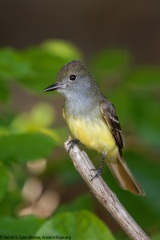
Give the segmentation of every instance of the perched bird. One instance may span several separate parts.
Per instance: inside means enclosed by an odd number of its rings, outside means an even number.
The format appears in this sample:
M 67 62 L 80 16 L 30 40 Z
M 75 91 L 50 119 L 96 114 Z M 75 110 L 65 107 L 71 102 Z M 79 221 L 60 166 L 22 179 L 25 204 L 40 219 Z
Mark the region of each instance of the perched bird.
M 78 60 L 74 60 L 63 66 L 58 73 L 56 83 L 46 88 L 44 91 L 51 91 L 55 90 L 64 95 L 65 99 L 63 110 L 63 115 L 71 131 L 75 138 L 71 143 L 71 147 L 79 142 L 79 141 L 88 147 L 102 153 L 102 162 L 100 166 L 96 171 L 96 173 L 92 180 L 100 175 L 101 173 L 105 159 L 112 173 L 121 187 L 126 190 L 128 190 L 135 194 L 144 195 L 145 193 L 136 180 L 129 169 L 122 156 L 122 149 L 124 146 L 124 142 L 120 124 L 113 105 L 101 92 L 94 78 L 90 74 L 84 63 Z

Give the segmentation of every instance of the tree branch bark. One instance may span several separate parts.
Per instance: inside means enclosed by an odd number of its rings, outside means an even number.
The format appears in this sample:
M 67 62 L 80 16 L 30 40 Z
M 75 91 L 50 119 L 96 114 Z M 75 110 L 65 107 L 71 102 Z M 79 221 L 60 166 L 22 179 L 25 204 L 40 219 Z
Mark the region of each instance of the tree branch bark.
M 80 150 L 76 144 L 68 153 L 73 162 L 74 165 L 95 196 L 98 200 L 104 207 L 104 208 L 108 210 L 118 223 L 123 229 L 130 238 L 130 239 L 137 240 L 148 240 L 150 239 L 140 227 L 129 214 L 126 210 L 121 204 L 116 196 L 107 185 L 104 181 L 101 176 L 91 181 L 91 173 L 90 169 L 94 169 L 95 168 L 85 152 Z M 71 137 L 69 137 L 69 138 L 64 144 L 64 146 L 67 152 L 68 152 L 70 146 L 69 141 L 72 141 Z

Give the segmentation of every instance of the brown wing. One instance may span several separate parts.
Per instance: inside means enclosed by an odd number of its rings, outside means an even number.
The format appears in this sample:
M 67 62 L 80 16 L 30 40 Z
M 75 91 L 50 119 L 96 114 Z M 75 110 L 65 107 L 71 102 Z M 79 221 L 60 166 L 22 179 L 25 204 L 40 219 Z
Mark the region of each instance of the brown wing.
M 100 109 L 103 116 L 116 141 L 118 146 L 120 150 L 124 147 L 124 141 L 121 128 L 120 123 L 116 114 L 114 106 L 109 100 L 106 99 L 100 102 Z

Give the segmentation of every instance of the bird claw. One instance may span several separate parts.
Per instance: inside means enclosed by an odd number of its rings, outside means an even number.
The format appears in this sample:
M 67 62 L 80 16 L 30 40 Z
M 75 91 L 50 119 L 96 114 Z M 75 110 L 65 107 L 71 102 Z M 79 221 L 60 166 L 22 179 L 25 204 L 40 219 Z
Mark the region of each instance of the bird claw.
M 70 144 L 68 151 L 68 154 L 72 148 L 79 143 L 79 140 L 77 139 L 73 139 L 71 140 L 66 144 L 69 145 Z
M 92 177 L 90 181 L 91 181 L 95 178 L 99 177 L 101 174 L 103 167 L 104 162 L 106 157 L 106 153 L 104 152 L 103 151 L 102 157 L 102 161 L 100 167 L 97 169 L 90 169 L 90 171 L 96 171 L 96 174 Z
M 100 176 L 102 171 L 102 168 L 101 167 L 97 169 L 90 169 L 90 171 L 96 171 L 96 174 L 92 177 L 90 181 L 91 181 L 96 178 Z

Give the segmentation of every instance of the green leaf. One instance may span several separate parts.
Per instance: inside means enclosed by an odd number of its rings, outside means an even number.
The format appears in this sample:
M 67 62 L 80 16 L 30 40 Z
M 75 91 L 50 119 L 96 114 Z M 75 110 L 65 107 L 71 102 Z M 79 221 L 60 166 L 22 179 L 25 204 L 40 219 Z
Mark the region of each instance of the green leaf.
M 14 218 L 6 216 L 1 216 L 0 219 L 0 235 L 10 236 L 15 236 L 17 235 L 21 240 L 20 236 L 31 236 L 29 235 L 35 236 L 35 233 L 44 221 L 41 219 L 37 219 L 39 218 L 28 216 L 30 217 L 24 217 Z M 10 238 L 7 239 L 11 239 L 11 237 Z
M 128 127 L 132 120 L 132 114 L 130 104 L 131 106 L 132 101 L 133 101 L 131 92 L 126 88 L 125 84 L 122 83 L 119 87 L 115 89 L 115 88 L 111 91 L 107 93 L 106 94 L 111 101 L 114 105 L 116 110 L 117 115 L 120 121 L 122 126 L 122 130 L 124 129 L 123 126 L 124 125 L 126 129 L 126 125 Z
M 160 238 L 160 233 L 156 233 L 158 234 L 154 234 L 151 238 L 153 240 L 159 240 Z
M 17 78 L 18 81 L 26 87 L 32 90 L 33 91 L 37 91 L 42 93 L 44 88 L 51 84 L 51 83 L 55 81 L 57 72 L 59 69 L 65 62 L 64 60 L 56 56 L 55 56 L 50 53 L 39 47 L 34 47 L 27 49 L 21 53 L 23 59 L 28 62 L 32 71 L 29 72 L 21 77 Z
M 7 101 L 9 97 L 9 93 L 8 82 L 4 80 L 0 79 L 0 102 L 6 102 Z
M 25 75 L 27 75 L 33 70 L 30 68 L 30 64 L 28 63 L 24 60 L 19 52 L 11 48 L 3 48 L 5 49 L 0 49 L 0 79 L 6 80 L 10 80 L 22 77 Z
M 53 132 L 53 130 L 47 128 L 50 126 L 54 123 L 55 117 L 54 107 L 52 105 L 45 103 L 37 103 L 39 104 L 35 104 L 31 110 L 26 112 L 23 112 L 18 115 L 13 119 L 11 124 L 10 124 L 9 128 L 12 133 L 27 132 L 32 130 L 37 131 L 43 131 L 48 130 L 49 133 Z
M 56 143 L 49 137 L 46 136 L 42 134 L 36 133 L 25 133 L 27 134 L 12 135 L 1 137 L 0 138 L 0 150 L 1 148 L 0 155 L 0 159 L 4 161 L 9 160 L 21 162 L 25 162 L 29 160 L 33 160 L 45 157 L 47 157 L 51 152 Z
M 130 72 L 127 79 L 128 84 L 133 87 L 133 86 L 137 88 L 136 89 L 140 91 L 148 89 L 150 91 L 154 89 L 155 90 L 159 90 L 156 88 L 160 87 L 160 72 L 159 68 L 148 66 L 142 66 L 144 67 L 140 67 L 133 70 L 135 71 Z
M 129 64 L 130 60 L 130 55 L 127 51 L 121 50 L 104 50 L 104 51 L 97 54 L 92 58 L 90 64 L 93 71 L 95 77 L 100 80 L 106 80 L 109 76 L 110 80 L 110 81 L 114 81 L 118 78 L 122 76 L 126 70 L 128 71 Z
M 12 181 L 13 180 L 13 184 L 10 181 L 11 189 L 10 187 L 3 198 L 0 203 L 1 204 L 0 211 L 0 220 L 2 216 L 14 216 L 17 211 L 21 205 L 22 203 L 22 196 L 21 191 L 22 187 L 19 187 L 15 182 L 12 177 L 12 180 L 10 178 L 9 180 Z M 22 173 L 24 178 L 25 176 L 24 172 L 22 172 L 22 167 L 21 169 L 21 175 Z M 15 177 L 17 178 L 16 173 L 15 174 L 14 169 L 12 169 L 13 172 Z M 14 188 L 13 190 L 14 186 L 16 187 L 15 190 Z M 22 181 L 21 184 L 23 184 Z M 13 186 L 13 188 L 11 187 Z
M 79 50 L 72 44 L 68 42 L 55 40 L 49 41 L 44 43 L 37 47 L 33 47 L 27 49 L 21 53 L 23 60 L 29 64 L 32 71 L 20 78 L 18 78 L 19 81 L 32 90 L 39 91 L 42 93 L 43 89 L 45 88 L 53 82 L 55 82 L 57 73 L 62 66 L 63 65 L 74 58 L 80 58 L 81 55 Z
M 160 123 L 160 114 L 158 114 L 159 110 L 159 102 L 155 99 L 154 98 L 149 96 L 146 91 L 135 91 L 135 92 L 128 90 L 128 94 L 130 91 L 130 96 L 127 101 L 128 105 L 128 111 L 126 108 L 126 115 L 125 113 L 126 118 L 128 118 L 128 114 L 130 114 L 130 123 L 132 123 L 135 129 L 136 135 L 141 139 L 147 144 L 153 147 L 158 150 L 159 148 L 159 142 L 160 126 L 159 121 Z M 124 95 L 125 97 L 125 92 Z
M 70 61 L 76 59 L 80 59 L 82 58 L 82 54 L 78 48 L 70 42 L 68 41 L 60 40 L 61 39 L 57 40 L 50 40 L 45 42 L 41 44 L 41 47 L 49 52 L 54 55 L 64 59 L 67 61 Z
M 11 48 L 0 49 L 0 80 L 10 80 L 14 79 L 18 81 L 33 91 L 38 91 L 42 93 L 43 89 L 49 85 L 56 80 L 57 73 L 61 67 L 69 61 L 76 59 L 81 59 L 81 54 L 80 50 L 68 41 L 56 40 L 50 40 L 40 45 L 35 47 L 31 47 L 23 51 L 17 51 Z
M 49 220 L 44 223 L 37 232 L 36 235 L 39 236 L 57 236 L 55 235 L 62 236 L 69 236 L 72 238 L 70 239 L 82 240 L 80 239 L 86 240 L 90 239 L 95 240 L 100 239 L 98 240 L 103 240 L 105 239 L 110 240 L 114 240 L 114 238 L 111 233 L 109 229 L 104 224 L 104 223 L 91 213 L 83 210 L 78 212 L 72 213 L 69 212 L 57 214 L 56 216 Z
M 2 164 L 1 162 L 0 165 L 0 201 L 2 200 L 6 193 L 7 192 L 8 184 L 9 177 L 7 168 L 3 165 Z M 2 149 L 1 150 L 2 152 Z
M 92 194 L 91 196 L 88 192 L 87 194 L 84 194 L 79 196 L 74 199 L 71 203 L 62 205 L 58 207 L 58 210 L 57 208 L 56 213 L 65 212 L 78 211 L 86 209 L 89 211 L 93 211 L 94 210 L 93 207 L 93 199 Z

